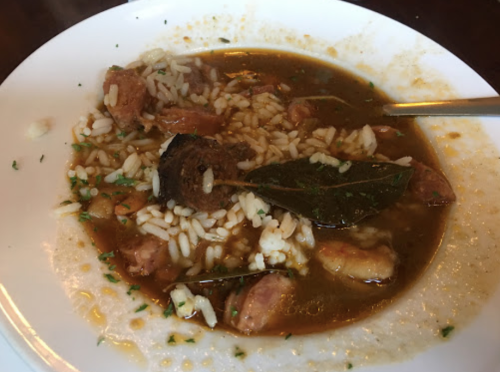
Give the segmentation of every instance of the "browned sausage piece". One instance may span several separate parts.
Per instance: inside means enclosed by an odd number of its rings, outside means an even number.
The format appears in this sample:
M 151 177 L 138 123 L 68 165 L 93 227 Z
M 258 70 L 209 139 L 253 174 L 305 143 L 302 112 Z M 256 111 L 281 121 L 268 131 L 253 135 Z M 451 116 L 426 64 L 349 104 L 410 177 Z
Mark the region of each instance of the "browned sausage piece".
M 154 126 L 155 124 L 162 132 L 167 133 L 175 134 L 179 133 L 184 134 L 192 134 L 194 133 L 201 136 L 213 135 L 219 132 L 221 127 L 224 122 L 224 118 L 211 112 L 199 107 L 191 108 L 185 108 L 170 107 L 162 110 L 161 114 L 157 115 Z
M 419 200 L 431 206 L 437 206 L 449 204 L 455 201 L 456 197 L 451 187 L 446 178 L 431 168 L 417 161 L 412 160 L 411 165 L 415 170 L 409 184 L 409 188 Z
M 278 314 L 277 311 L 284 297 L 292 292 L 294 285 L 290 279 L 278 274 L 268 274 L 253 285 L 243 288 L 239 294 L 232 292 L 228 297 L 225 304 L 224 318 L 224 322 L 244 333 L 249 334 L 253 332 L 258 332 L 265 329 L 267 325 L 273 323 L 273 317 Z
M 158 169 L 160 177 L 160 187 L 159 202 L 164 205 L 171 199 L 182 205 L 201 211 L 212 212 L 227 205 L 235 188 L 228 186 L 214 186 L 210 194 L 205 194 L 203 190 L 203 175 L 207 169 L 212 168 L 214 179 L 233 180 L 238 178 L 239 172 L 237 165 L 239 154 L 249 155 L 248 144 L 221 145 L 217 141 L 185 134 L 177 134 L 161 158 Z
M 114 84 L 118 86 L 118 96 L 116 105 L 114 107 L 108 104 L 106 107 L 120 128 L 126 130 L 133 130 L 138 128 L 141 124 L 141 113 L 148 100 L 146 84 L 136 72 L 135 70 L 129 69 L 124 70 L 109 70 L 106 75 L 106 79 L 103 85 L 104 94 L 108 94 L 111 85 Z
M 152 235 L 148 235 L 146 236 L 140 236 L 127 241 L 119 247 L 121 253 L 128 263 L 127 270 L 130 273 L 134 275 L 149 275 L 159 268 L 163 267 L 167 264 L 168 254 L 168 246 L 166 242 Z
M 310 103 L 305 100 L 301 99 L 294 99 L 290 104 L 287 111 L 288 113 L 288 120 L 293 124 L 297 124 L 301 122 L 305 119 L 313 117 L 314 107 Z
M 396 139 L 398 136 L 398 132 L 400 136 L 401 134 L 398 130 L 394 128 L 389 126 L 382 125 L 380 126 L 372 126 L 371 128 L 377 137 L 377 138 L 381 139 L 386 140 Z

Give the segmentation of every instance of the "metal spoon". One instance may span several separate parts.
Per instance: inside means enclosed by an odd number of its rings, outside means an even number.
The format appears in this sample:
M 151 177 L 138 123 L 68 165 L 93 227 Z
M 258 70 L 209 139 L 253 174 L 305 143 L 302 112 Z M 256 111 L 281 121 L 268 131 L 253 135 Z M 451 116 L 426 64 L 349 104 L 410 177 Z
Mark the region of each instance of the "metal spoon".
M 383 106 L 383 111 L 385 115 L 392 116 L 500 116 L 500 97 L 491 97 L 487 98 L 466 99 L 454 100 L 436 101 L 409 103 L 387 104 Z

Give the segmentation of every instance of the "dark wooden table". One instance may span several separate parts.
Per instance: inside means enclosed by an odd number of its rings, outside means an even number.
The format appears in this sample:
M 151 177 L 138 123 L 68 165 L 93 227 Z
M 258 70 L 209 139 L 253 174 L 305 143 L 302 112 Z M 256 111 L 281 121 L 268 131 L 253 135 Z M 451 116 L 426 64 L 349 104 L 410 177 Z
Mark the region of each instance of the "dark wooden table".
M 378 12 L 401 22 L 422 33 L 445 47 L 469 65 L 485 79 L 496 91 L 500 93 L 500 0 L 348 0 L 350 2 Z M 0 48 L 1 52 L 0 73 L 0 84 L 14 68 L 39 47 L 54 36 L 73 25 L 95 14 L 125 2 L 124 0 L 25 0 L 15 1 L 1 0 L 0 25 Z

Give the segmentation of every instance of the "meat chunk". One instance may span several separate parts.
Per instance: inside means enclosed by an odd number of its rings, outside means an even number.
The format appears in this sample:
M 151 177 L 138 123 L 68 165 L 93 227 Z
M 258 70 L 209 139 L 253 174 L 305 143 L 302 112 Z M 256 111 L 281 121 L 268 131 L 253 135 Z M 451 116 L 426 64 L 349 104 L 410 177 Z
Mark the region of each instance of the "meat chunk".
M 290 104 L 287 111 L 288 115 L 288 120 L 295 125 L 300 123 L 305 119 L 313 117 L 314 112 L 314 108 L 308 101 L 301 99 L 294 99 Z
M 419 200 L 431 206 L 437 206 L 446 205 L 455 201 L 456 197 L 451 187 L 446 178 L 431 168 L 417 161 L 412 160 L 411 165 L 415 170 L 415 171 L 409 183 L 409 188 Z
M 90 216 L 94 218 L 98 218 L 107 219 L 111 218 L 113 216 L 114 202 L 110 198 L 106 198 L 101 195 L 96 197 L 92 198 L 89 206 L 87 210 Z
M 119 247 L 121 253 L 128 263 L 127 269 L 130 274 L 146 276 L 151 274 L 158 269 L 166 266 L 168 258 L 168 246 L 166 242 L 154 236 L 148 235 L 146 236 L 140 236 L 127 241 L 126 243 Z
M 392 127 L 388 126 L 380 125 L 382 126 L 372 126 L 371 128 L 375 134 L 379 139 L 388 140 L 395 139 L 399 136 L 402 135 L 398 130 Z
M 121 216 L 131 214 L 140 210 L 147 202 L 147 197 L 146 193 L 134 191 L 127 197 L 122 202 L 115 206 L 114 211 L 116 215 Z
M 174 138 L 162 156 L 158 170 L 160 177 L 160 189 L 159 200 L 164 206 L 171 198 L 183 205 L 201 211 L 211 212 L 219 209 L 228 204 L 234 188 L 226 185 L 214 186 L 210 194 L 205 194 L 203 190 L 203 176 L 206 170 L 212 168 L 214 179 L 233 180 L 238 178 L 239 172 L 237 165 L 238 159 L 234 154 L 239 153 L 249 153 L 248 144 L 235 144 L 229 151 L 226 146 L 220 145 L 217 141 L 195 136 L 183 134 L 178 134 Z M 241 145 L 241 151 L 236 148 Z
M 108 105 L 106 106 L 109 112 L 113 117 L 120 129 L 129 130 L 137 129 L 141 124 L 141 113 L 148 100 L 147 90 L 146 85 L 142 78 L 137 74 L 135 70 L 129 69 L 125 70 L 109 70 L 106 75 L 106 79 L 103 85 L 104 94 L 108 94 L 111 85 L 117 85 L 118 89 L 118 98 L 115 106 Z
M 334 275 L 342 275 L 365 281 L 378 281 L 390 278 L 393 274 L 397 257 L 394 251 L 385 245 L 381 245 L 373 249 L 362 249 L 348 243 L 339 241 L 332 241 L 334 242 L 323 243 L 321 247 L 317 252 L 316 257 L 327 271 Z
M 224 122 L 224 118 L 220 116 L 198 107 L 192 108 L 185 108 L 170 107 L 162 110 L 161 114 L 157 115 L 155 124 L 162 132 L 166 133 L 177 134 L 177 133 L 186 134 L 195 133 L 201 136 L 213 135 L 219 132 L 221 127 Z
M 276 88 L 272 85 L 265 85 L 263 86 L 258 86 L 252 87 L 241 92 L 239 94 L 247 98 L 251 97 L 252 95 L 256 95 L 264 93 L 269 93 L 274 94 L 276 90 Z
M 294 287 L 293 281 L 285 277 L 278 274 L 268 274 L 261 279 L 256 283 L 243 289 L 239 294 L 235 291 L 228 296 L 225 303 L 224 322 L 244 333 L 248 334 L 261 331 L 273 323 L 273 319 L 278 313 L 279 308 L 284 298 L 293 291 Z

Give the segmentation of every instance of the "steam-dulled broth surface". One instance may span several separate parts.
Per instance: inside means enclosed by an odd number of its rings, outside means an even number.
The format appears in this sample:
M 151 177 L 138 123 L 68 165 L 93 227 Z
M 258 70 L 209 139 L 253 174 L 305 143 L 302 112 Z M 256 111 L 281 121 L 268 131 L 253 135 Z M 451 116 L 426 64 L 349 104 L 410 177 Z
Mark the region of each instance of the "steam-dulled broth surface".
M 307 273 L 301 273 L 293 267 L 289 271 L 284 263 L 265 266 L 284 270 L 279 275 L 290 277 L 294 284 L 294 291 L 284 296 L 269 325 L 254 334 L 304 334 L 338 327 L 365 317 L 387 306 L 418 279 L 432 259 L 440 243 L 447 213 L 447 206 L 431 207 L 418 200 L 408 189 L 398 201 L 378 214 L 364 219 L 353 227 L 338 229 L 313 225 L 312 229 L 315 240 L 314 248 L 302 250 L 307 259 Z M 369 82 L 323 62 L 288 53 L 263 50 L 231 50 L 206 53 L 199 55 L 205 63 L 219 72 L 218 80 L 225 84 L 240 76 L 250 76 L 256 81 L 239 83 L 242 90 L 258 86 L 273 85 L 283 106 L 289 106 L 294 98 L 318 96 L 339 97 L 350 105 L 331 98 L 317 99 L 310 101 L 314 108 L 314 122 L 301 122 L 293 126 L 300 132 L 304 139 L 312 138 L 314 130 L 334 126 L 337 132 L 359 130 L 365 126 L 387 126 L 397 129 L 397 135 L 390 139 L 377 137 L 377 153 L 393 160 L 408 156 L 439 172 L 439 165 L 433 150 L 412 119 L 381 116 L 381 106 L 390 101 L 378 88 Z M 114 256 L 107 259 L 122 279 L 130 284 L 140 285 L 140 290 L 166 308 L 172 301 L 166 288 L 175 280 L 142 273 L 130 273 L 130 263 L 119 248 L 144 235 L 130 214 L 125 224 L 120 218 L 93 218 L 84 224 L 100 252 L 113 252 Z M 340 241 L 365 249 L 385 245 L 396 253 L 394 272 L 389 278 L 380 280 L 365 280 L 346 275 L 336 275 L 327 270 L 317 257 L 317 250 L 333 241 Z M 209 299 L 217 315 L 217 326 L 236 331 L 222 321 L 228 295 L 244 286 L 250 286 L 268 273 L 256 273 L 255 275 L 202 284 L 188 284 L 190 290 Z M 239 231 L 220 245 L 229 247 L 245 237 L 246 246 L 258 249 L 261 229 L 252 227 L 252 222 L 244 220 Z M 121 203 L 134 188 L 101 182 L 95 187 L 109 196 L 116 192 L 114 203 Z M 373 155 L 364 154 L 352 156 L 343 152 L 342 141 L 335 139 L 330 149 L 331 155 L 346 160 L 378 161 Z M 154 138 L 150 151 L 158 150 L 167 136 L 154 126 L 149 132 L 141 132 L 140 138 Z M 199 239 L 198 246 L 189 257 L 194 263 L 205 260 L 205 249 L 212 243 Z M 166 265 L 177 275 L 183 275 L 189 268 L 173 263 L 170 256 L 166 254 Z M 76 153 L 75 164 L 85 165 L 90 148 Z M 378 234 L 373 244 L 360 247 L 364 235 L 374 234 Z M 152 191 L 144 191 L 149 206 L 157 203 L 157 197 L 149 197 Z M 250 251 L 242 254 L 241 266 L 247 267 Z M 203 317 L 199 311 L 191 320 L 205 324 Z M 227 270 L 222 258 L 214 270 Z M 226 130 L 230 119 L 227 113 L 221 131 Z M 83 210 L 87 209 L 92 201 L 83 201 Z M 235 252 L 227 248 L 224 254 L 226 258 Z M 136 68 L 141 74 L 146 67 L 142 66 Z M 155 116 L 153 107 L 145 110 Z M 203 106 L 210 109 L 212 102 Z M 270 215 L 277 208 L 271 207 Z M 291 131 L 281 128 L 284 133 Z

